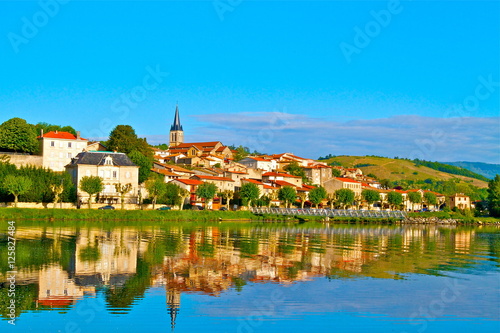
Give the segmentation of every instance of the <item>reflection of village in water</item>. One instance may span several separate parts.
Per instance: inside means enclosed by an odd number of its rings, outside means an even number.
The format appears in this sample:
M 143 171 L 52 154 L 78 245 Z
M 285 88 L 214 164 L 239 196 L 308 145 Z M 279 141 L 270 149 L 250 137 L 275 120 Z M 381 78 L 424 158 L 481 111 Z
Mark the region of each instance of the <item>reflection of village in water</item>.
M 164 287 L 166 291 L 166 313 L 170 314 L 173 326 L 180 306 L 181 294 L 194 292 L 215 295 L 231 288 L 239 289 L 249 282 L 270 282 L 286 284 L 310 280 L 315 277 L 344 278 L 362 276 L 396 279 L 407 273 L 428 272 L 442 265 L 450 265 L 450 257 L 465 255 L 474 247 L 480 252 L 488 250 L 489 244 L 476 235 L 477 229 L 461 229 L 438 227 L 331 226 L 327 228 L 281 227 L 258 227 L 233 229 L 207 226 L 187 228 L 182 227 L 138 229 L 131 227 L 116 228 L 108 231 L 92 228 L 87 229 L 53 228 L 21 228 L 17 229 L 18 268 L 15 282 L 19 285 L 37 285 L 38 293 L 35 297 L 32 310 L 68 307 L 86 295 L 95 296 L 100 289 L 105 291 L 108 308 L 116 311 L 126 309 L 150 287 Z M 1 283 L 6 281 L 6 269 L 2 266 Z M 30 254 L 23 258 L 23 243 Z M 36 256 L 36 263 L 30 262 L 32 256 Z

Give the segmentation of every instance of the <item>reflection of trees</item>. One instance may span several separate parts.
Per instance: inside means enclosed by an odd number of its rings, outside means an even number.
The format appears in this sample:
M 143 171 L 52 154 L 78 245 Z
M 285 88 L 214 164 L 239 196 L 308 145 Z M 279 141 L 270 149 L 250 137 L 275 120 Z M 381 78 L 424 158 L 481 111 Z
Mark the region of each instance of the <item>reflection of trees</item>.
M 151 279 L 151 266 L 142 259 L 138 258 L 137 263 L 137 273 L 131 277 L 121 286 L 112 286 L 107 289 L 105 293 L 105 298 L 110 307 L 115 310 L 121 310 L 127 312 L 131 307 L 135 300 L 143 297 L 145 292 L 150 285 Z
M 34 284 L 27 285 L 16 285 L 15 292 L 16 293 L 15 298 L 16 301 L 15 314 L 17 318 L 20 315 L 21 311 L 32 310 L 36 309 L 36 301 L 38 294 L 38 285 Z M 4 318 L 9 318 L 8 315 L 11 311 L 7 308 L 10 304 L 10 299 L 11 299 L 8 295 L 9 291 L 9 287 L 8 283 L 0 284 L 0 315 Z

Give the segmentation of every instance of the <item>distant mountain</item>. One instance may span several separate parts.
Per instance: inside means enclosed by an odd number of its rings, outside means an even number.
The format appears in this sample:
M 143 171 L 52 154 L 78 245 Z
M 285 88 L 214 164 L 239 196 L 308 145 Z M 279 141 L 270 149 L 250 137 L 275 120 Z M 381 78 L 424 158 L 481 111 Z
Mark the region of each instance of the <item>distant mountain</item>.
M 444 162 L 444 163 L 464 168 L 476 173 L 484 176 L 490 179 L 494 178 L 496 174 L 500 174 L 500 164 L 492 164 L 477 162 L 470 162 L 463 161 L 459 162 Z

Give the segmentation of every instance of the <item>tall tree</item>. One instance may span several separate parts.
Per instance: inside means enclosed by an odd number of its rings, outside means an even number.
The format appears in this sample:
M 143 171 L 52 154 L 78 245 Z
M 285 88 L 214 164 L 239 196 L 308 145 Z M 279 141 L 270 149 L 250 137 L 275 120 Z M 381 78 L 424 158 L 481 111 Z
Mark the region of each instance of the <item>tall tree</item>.
M 234 191 L 229 190 L 225 190 L 220 192 L 219 192 L 218 196 L 226 201 L 226 207 L 229 211 L 229 207 L 230 201 L 234 196 Z
M 408 194 L 408 198 L 409 200 L 412 204 L 412 210 L 414 210 L 414 208 L 415 204 L 423 202 L 422 201 L 422 197 L 420 193 L 418 192 L 409 192 Z
M 257 200 L 260 196 L 260 191 L 257 185 L 253 183 L 246 183 L 241 186 L 239 193 L 240 198 L 242 198 L 246 204 L 247 207 L 250 207 L 252 201 Z
M 181 199 L 180 196 L 180 192 L 181 188 L 177 185 L 173 183 L 166 183 L 165 190 L 165 191 L 162 198 L 162 202 L 168 205 L 173 206 L 180 204 Z
M 54 199 L 53 204 L 54 202 L 54 208 L 56 208 L 57 201 L 58 202 L 60 199 L 60 197 L 64 190 L 64 186 L 61 182 L 61 184 L 52 184 L 50 187 L 50 188 L 54 195 Z
M 374 190 L 364 189 L 361 194 L 363 199 L 368 203 L 369 209 L 374 202 L 380 201 L 380 194 L 376 191 Z
M 165 194 L 166 190 L 166 184 L 161 178 L 157 177 L 152 177 L 145 182 L 145 187 L 147 190 L 152 201 L 152 208 L 155 209 L 156 201 L 157 203 L 158 197 L 159 197 Z
M 32 182 L 29 178 L 22 176 L 16 176 L 11 174 L 6 176 L 3 182 L 3 186 L 6 191 L 10 194 L 14 195 L 14 207 L 17 207 L 19 194 L 21 195 L 29 191 L 32 186 Z
M 437 198 L 435 194 L 431 192 L 425 192 L 423 196 L 423 200 L 427 205 L 427 206 L 429 210 L 429 206 L 435 206 L 437 203 Z
M 388 193 L 387 198 L 388 202 L 392 209 L 396 209 L 395 208 L 400 206 L 403 202 L 403 196 L 401 193 L 393 191 L 392 191 Z
M 128 155 L 132 162 L 138 166 L 139 166 L 139 183 L 143 183 L 144 182 L 149 178 L 153 164 L 153 158 L 147 156 L 136 150 L 135 150 L 128 154 Z
M 80 181 L 80 186 L 79 186 L 81 190 L 89 195 L 88 204 L 88 208 L 91 209 L 92 207 L 92 201 L 93 195 L 100 193 L 104 188 L 104 186 L 101 178 L 97 176 L 84 176 Z
M 185 200 L 192 194 L 186 189 L 180 188 L 179 193 L 180 201 L 180 205 L 179 206 L 181 211 L 183 208 L 183 207 Z
M 316 208 L 318 208 L 320 203 L 325 199 L 327 198 L 328 194 L 326 190 L 323 187 L 319 186 L 309 191 L 309 199 L 312 203 L 316 205 Z
M 211 202 L 215 196 L 217 192 L 218 189 L 216 185 L 212 183 L 208 183 L 204 182 L 203 184 L 199 185 L 196 191 L 196 195 L 204 200 L 205 204 L 205 206 Z
M 488 184 L 488 206 L 489 214 L 494 217 L 500 217 L 500 175 L 497 174 Z
M 0 125 L 0 149 L 11 150 L 16 152 L 33 153 L 37 153 L 39 149 L 39 145 L 37 139 L 37 135 L 34 126 L 27 123 L 24 119 L 18 118 L 11 118 Z
M 336 201 L 338 205 L 342 207 L 344 210 L 347 206 L 352 205 L 355 199 L 355 192 L 350 189 L 339 189 L 335 191 Z
M 305 203 L 307 200 L 308 195 L 307 194 L 306 192 L 298 192 L 298 194 L 297 195 L 300 200 L 301 204 L 301 208 L 303 209 L 305 205 Z
M 283 169 L 286 171 L 290 174 L 296 176 L 298 176 L 302 178 L 303 183 L 310 183 L 310 182 L 306 175 L 304 169 L 298 164 L 299 163 L 295 161 L 290 163 Z
M 128 155 L 136 150 L 148 158 L 152 158 L 155 154 L 147 142 L 145 138 L 139 138 L 136 134 L 134 129 L 129 125 L 117 125 L 111 132 L 108 141 L 104 143 L 110 149 L 127 154 Z
M 281 187 L 278 191 L 278 199 L 284 202 L 285 204 L 285 208 L 288 208 L 290 204 L 296 200 L 297 196 L 296 189 L 290 186 L 283 186 L 285 187 Z
M 39 122 L 33 127 L 35 127 L 36 135 L 40 135 L 42 129 L 44 133 L 47 133 L 51 131 L 57 131 L 68 132 L 74 135 L 77 135 L 76 131 L 73 127 L 69 126 L 64 126 L 49 124 L 45 122 Z
M 120 198 L 121 210 L 124 210 L 125 199 L 125 195 L 129 192 L 130 192 L 132 188 L 132 184 L 130 183 L 125 184 L 123 185 L 120 183 L 116 184 L 115 183 L 115 188 L 116 192 L 120 194 Z

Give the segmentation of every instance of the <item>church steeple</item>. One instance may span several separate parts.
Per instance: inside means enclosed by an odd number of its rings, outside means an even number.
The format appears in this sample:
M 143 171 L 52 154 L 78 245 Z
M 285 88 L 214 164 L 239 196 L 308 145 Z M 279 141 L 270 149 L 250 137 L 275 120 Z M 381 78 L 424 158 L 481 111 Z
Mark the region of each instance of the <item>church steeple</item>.
M 170 141 L 169 145 L 170 147 L 174 147 L 184 142 L 183 131 L 182 125 L 181 125 L 180 121 L 178 105 L 176 105 L 174 120 L 173 124 L 171 125 L 170 132 Z
M 174 117 L 174 121 L 172 125 L 170 130 L 173 131 L 183 131 L 182 125 L 180 123 L 180 119 L 179 114 L 178 105 L 176 105 L 175 115 Z

